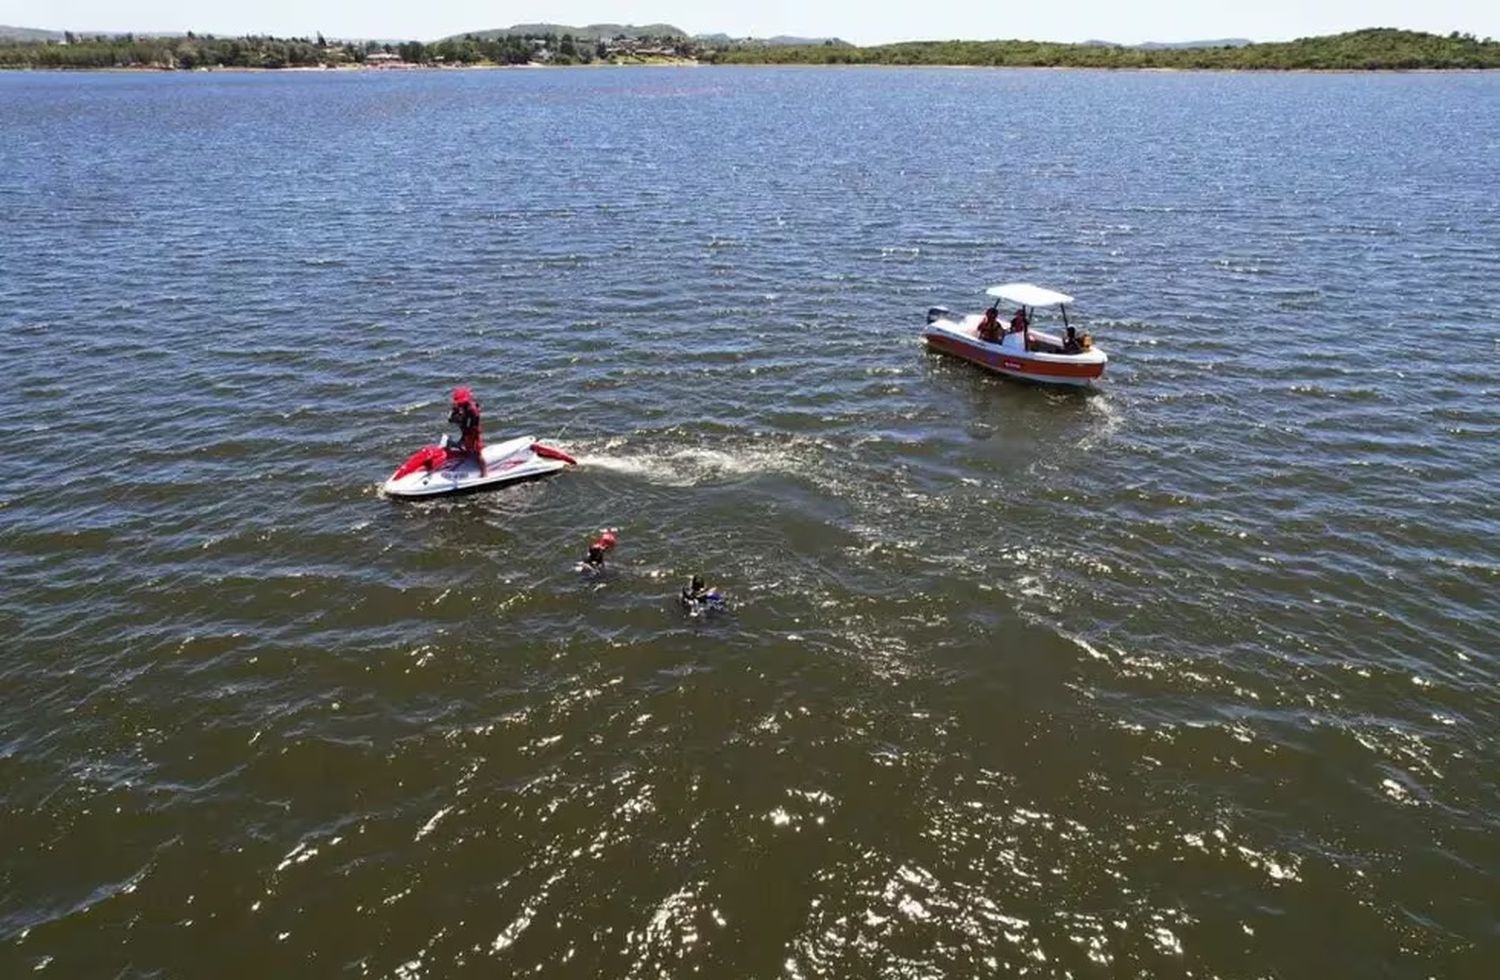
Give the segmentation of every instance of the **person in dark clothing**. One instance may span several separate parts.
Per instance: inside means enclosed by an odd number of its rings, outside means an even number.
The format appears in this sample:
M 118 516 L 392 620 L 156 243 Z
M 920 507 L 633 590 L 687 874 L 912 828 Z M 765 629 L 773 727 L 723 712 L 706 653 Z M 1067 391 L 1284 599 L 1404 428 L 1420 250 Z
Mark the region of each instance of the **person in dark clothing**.
M 1063 345 L 1063 354 L 1077 354 L 1082 352 L 1082 347 L 1078 338 L 1076 328 L 1070 325 L 1066 329 L 1066 333 Z
M 684 587 L 681 592 L 681 599 L 684 605 L 689 606 L 693 604 L 706 601 L 709 591 L 701 576 L 694 574 L 689 585 Z
M 477 460 L 481 478 L 486 475 L 487 469 L 483 454 L 481 415 L 479 403 L 474 398 L 469 388 L 461 386 L 453 391 L 449 423 L 459 426 L 462 450 Z
M 709 613 L 724 612 L 727 608 L 727 599 L 715 588 L 707 587 L 702 577 L 696 574 L 691 577 L 690 584 L 682 589 L 678 600 L 691 617 L 695 617 Z

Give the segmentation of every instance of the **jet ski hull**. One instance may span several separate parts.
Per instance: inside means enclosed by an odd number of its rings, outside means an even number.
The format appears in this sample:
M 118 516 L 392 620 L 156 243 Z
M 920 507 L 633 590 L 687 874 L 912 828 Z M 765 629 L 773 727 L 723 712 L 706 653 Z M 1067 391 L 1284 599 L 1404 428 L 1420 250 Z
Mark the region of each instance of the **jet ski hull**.
M 382 492 L 390 498 L 415 499 L 477 492 L 547 476 L 577 463 L 563 451 L 536 442 L 529 436 L 512 439 L 484 447 L 485 473 L 481 476 L 478 461 L 466 455 L 442 452 L 440 447 L 425 449 L 414 455 L 382 485 Z

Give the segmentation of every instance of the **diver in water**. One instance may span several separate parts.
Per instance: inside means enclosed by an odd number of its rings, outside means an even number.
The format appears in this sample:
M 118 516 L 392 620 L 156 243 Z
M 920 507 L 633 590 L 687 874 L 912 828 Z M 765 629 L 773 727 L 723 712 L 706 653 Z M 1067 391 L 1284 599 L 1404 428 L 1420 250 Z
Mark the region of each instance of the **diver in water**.
M 460 440 L 462 451 L 477 460 L 481 478 L 487 474 L 487 468 L 483 453 L 480 406 L 468 387 L 461 386 L 454 389 L 452 396 L 452 409 L 450 413 L 449 422 L 458 426 L 460 430 Z
M 611 528 L 600 531 L 600 536 L 590 543 L 584 561 L 579 564 L 579 570 L 595 574 L 602 572 L 605 566 L 605 554 L 614 548 L 618 542 L 617 529 Z

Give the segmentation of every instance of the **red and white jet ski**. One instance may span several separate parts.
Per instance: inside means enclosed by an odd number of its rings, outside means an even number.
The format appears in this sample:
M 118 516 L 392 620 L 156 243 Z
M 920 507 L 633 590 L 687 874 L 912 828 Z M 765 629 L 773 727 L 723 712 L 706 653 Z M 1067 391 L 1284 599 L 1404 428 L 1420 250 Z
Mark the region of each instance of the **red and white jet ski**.
M 547 475 L 576 464 L 576 460 L 565 452 L 535 441 L 533 437 L 523 436 L 484 447 L 485 474 L 481 476 L 478 461 L 445 438 L 440 444 L 425 447 L 408 458 L 382 486 L 384 495 L 397 498 L 419 498 L 483 490 Z

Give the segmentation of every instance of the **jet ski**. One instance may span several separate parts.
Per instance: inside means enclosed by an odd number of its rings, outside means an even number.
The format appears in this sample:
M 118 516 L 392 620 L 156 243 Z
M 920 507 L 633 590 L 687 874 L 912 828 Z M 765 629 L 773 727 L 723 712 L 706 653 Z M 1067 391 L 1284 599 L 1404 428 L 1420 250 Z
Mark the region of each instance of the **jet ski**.
M 455 439 L 448 437 L 411 455 L 382 486 L 382 492 L 389 497 L 410 499 L 479 491 L 544 476 L 576 464 L 576 460 L 565 452 L 538 442 L 533 437 L 524 436 L 485 446 L 482 450 L 485 462 L 485 474 L 481 476 L 478 461 L 462 450 Z

